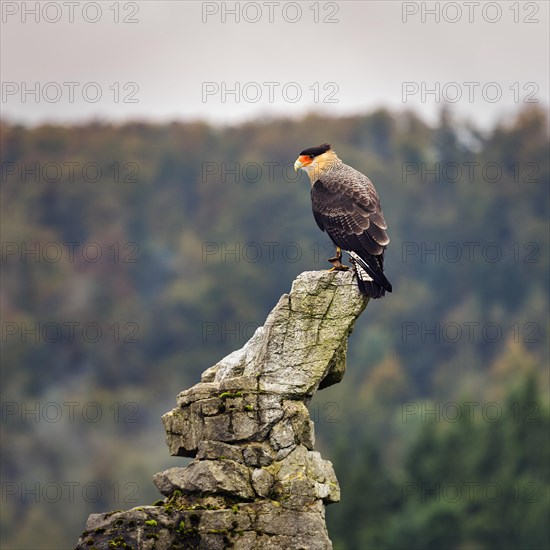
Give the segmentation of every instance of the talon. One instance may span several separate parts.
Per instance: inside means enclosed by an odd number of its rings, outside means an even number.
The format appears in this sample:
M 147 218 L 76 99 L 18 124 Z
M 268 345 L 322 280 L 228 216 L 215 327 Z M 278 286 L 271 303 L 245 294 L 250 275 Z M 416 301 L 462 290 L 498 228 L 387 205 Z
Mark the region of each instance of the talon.
M 340 258 L 334 258 L 328 260 L 333 264 L 332 268 L 328 270 L 329 272 L 334 271 L 346 271 L 350 269 L 349 266 L 343 265 L 340 260 Z
M 346 271 L 350 269 L 349 266 L 344 265 L 341 263 L 342 257 L 342 252 L 340 247 L 336 247 L 336 256 L 327 260 L 334 265 L 333 266 L 332 268 L 328 270 L 329 272 L 334 271 Z

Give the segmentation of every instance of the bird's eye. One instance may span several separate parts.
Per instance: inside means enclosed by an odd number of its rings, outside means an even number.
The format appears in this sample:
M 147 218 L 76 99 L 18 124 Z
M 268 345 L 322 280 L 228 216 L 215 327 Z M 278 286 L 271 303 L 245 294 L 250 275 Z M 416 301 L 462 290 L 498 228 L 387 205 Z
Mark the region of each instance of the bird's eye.
M 309 155 L 309 157 L 312 161 L 315 157 L 314 155 Z

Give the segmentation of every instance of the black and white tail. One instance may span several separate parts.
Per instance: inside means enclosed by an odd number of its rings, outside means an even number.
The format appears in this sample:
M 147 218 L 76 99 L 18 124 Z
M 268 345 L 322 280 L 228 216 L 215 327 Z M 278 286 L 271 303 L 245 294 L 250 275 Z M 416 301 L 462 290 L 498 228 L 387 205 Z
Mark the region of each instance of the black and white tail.
M 349 250 L 350 260 L 353 265 L 358 279 L 358 286 L 361 293 L 375 299 L 385 296 L 385 291 L 392 292 L 392 286 L 386 277 L 383 272 L 383 257 L 376 257 L 369 254 L 367 259 L 362 257 L 355 252 Z

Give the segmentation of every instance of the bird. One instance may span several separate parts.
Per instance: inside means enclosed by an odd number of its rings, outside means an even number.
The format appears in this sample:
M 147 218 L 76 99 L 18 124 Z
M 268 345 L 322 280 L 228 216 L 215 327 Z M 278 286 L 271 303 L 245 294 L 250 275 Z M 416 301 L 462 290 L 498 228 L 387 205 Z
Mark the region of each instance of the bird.
M 390 241 L 386 231 L 387 225 L 382 211 L 379 197 L 373 184 L 367 176 L 342 162 L 329 143 L 302 150 L 294 164 L 295 171 L 304 170 L 310 178 L 313 216 L 320 229 L 326 232 L 336 247 L 336 256 L 327 260 L 334 266 L 329 270 L 344 271 L 350 268 L 342 264 L 342 250 L 348 252 L 356 274 L 359 289 L 361 293 L 374 299 L 383 297 L 386 292 L 392 292 L 392 286 L 384 274 L 384 258 L 386 247 Z

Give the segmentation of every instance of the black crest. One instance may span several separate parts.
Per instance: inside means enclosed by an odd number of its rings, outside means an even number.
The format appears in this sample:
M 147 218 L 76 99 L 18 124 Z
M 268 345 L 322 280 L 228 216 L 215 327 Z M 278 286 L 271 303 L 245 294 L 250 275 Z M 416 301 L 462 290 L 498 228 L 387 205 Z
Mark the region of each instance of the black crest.
M 331 145 L 327 143 L 326 143 L 319 146 L 306 149 L 300 153 L 300 156 L 305 155 L 312 157 L 316 157 L 330 150 L 331 150 Z

